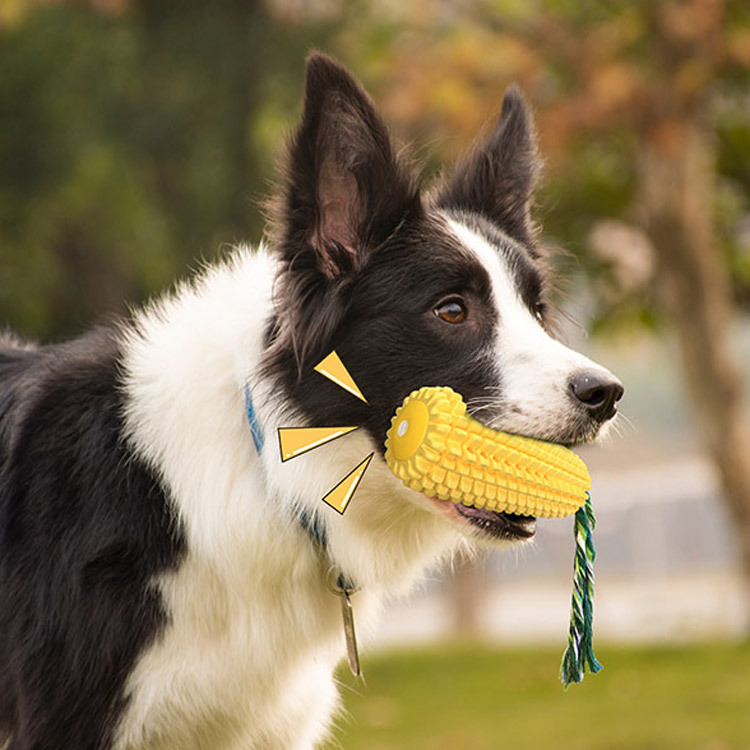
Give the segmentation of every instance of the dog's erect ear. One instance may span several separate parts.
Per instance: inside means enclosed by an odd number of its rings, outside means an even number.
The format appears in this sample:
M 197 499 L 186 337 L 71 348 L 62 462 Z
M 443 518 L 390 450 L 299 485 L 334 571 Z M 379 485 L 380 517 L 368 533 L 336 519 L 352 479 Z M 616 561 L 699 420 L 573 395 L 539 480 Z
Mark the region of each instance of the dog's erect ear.
M 301 123 L 290 145 L 280 216 L 283 252 L 298 262 L 301 251 L 312 250 L 316 268 L 330 279 L 359 266 L 367 253 L 388 237 L 407 213 L 419 209 L 419 196 L 411 177 L 395 156 L 386 127 L 369 96 L 360 85 L 342 66 L 321 53 L 313 53 L 307 60 L 304 112 Z
M 476 145 L 458 164 L 438 193 L 437 203 L 441 208 L 477 212 L 491 220 L 513 238 L 529 246 L 534 247 L 534 232 L 529 212 L 539 164 L 533 119 L 525 100 L 517 86 L 513 85 L 505 92 L 500 116 L 489 138 L 483 143 Z

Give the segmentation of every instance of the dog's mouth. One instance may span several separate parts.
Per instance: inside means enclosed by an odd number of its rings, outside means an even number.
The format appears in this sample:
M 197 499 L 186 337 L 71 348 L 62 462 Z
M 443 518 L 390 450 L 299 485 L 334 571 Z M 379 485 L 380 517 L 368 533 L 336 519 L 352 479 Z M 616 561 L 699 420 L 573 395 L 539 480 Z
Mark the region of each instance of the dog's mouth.
M 524 516 L 511 513 L 487 510 L 435 498 L 430 498 L 437 506 L 442 513 L 455 523 L 466 524 L 473 530 L 491 539 L 501 541 L 520 541 L 532 538 L 536 530 L 536 518 L 531 516 Z

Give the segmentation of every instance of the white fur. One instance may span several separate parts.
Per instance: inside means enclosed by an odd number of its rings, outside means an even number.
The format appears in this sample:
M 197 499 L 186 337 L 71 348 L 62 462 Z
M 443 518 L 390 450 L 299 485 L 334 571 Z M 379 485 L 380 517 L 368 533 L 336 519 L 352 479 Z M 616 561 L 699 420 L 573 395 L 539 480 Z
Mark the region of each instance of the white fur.
M 503 255 L 484 238 L 463 224 L 449 219 L 450 228 L 460 241 L 476 255 L 489 273 L 499 321 L 495 342 L 495 358 L 502 386 L 497 405 L 501 415 L 490 423 L 493 428 L 509 432 L 554 440 L 561 432 L 567 415 L 573 415 L 569 385 L 570 376 L 583 369 L 609 374 L 606 370 L 583 355 L 570 349 L 551 337 L 522 301 L 514 283 L 512 271 Z
M 345 653 L 339 602 L 324 584 L 329 564 L 300 525 L 293 506 L 300 501 L 327 523 L 329 557 L 363 589 L 353 596 L 358 634 L 365 643 L 385 594 L 405 591 L 431 566 L 474 534 L 449 503 L 442 506 L 402 486 L 376 454 L 349 508 L 343 517 L 318 500 L 376 447 L 362 429 L 282 465 L 276 445 L 276 427 L 307 424 L 259 373 L 264 330 L 278 300 L 272 297 L 277 264 L 263 248 L 254 253 L 245 247 L 224 264 L 144 311 L 124 334 L 129 437 L 139 454 L 161 475 L 187 539 L 187 554 L 177 570 L 155 579 L 171 618 L 165 631 L 139 660 L 127 683 L 129 705 L 117 731 L 116 750 L 169 748 L 227 750 L 257 748 L 310 748 L 324 737 L 338 702 L 331 671 Z M 496 251 L 470 229 L 451 221 L 452 231 L 488 269 L 499 314 L 496 359 L 508 400 L 519 408 L 497 426 L 516 432 L 541 432 L 568 411 L 566 379 L 572 370 L 595 365 L 550 338 L 519 300 L 507 270 Z M 267 447 L 258 457 L 246 418 L 244 390 L 248 384 Z
M 322 496 L 375 447 L 360 430 L 283 465 L 279 462 L 275 431 L 278 424 L 304 424 L 256 373 L 262 350 L 262 332 L 273 307 L 274 260 L 262 249 L 255 254 L 245 248 L 227 263 L 140 314 L 135 330 L 126 332 L 126 379 L 130 407 L 127 415 L 130 437 L 140 454 L 161 474 L 187 536 L 188 554 L 178 570 L 157 580 L 171 619 L 166 631 L 139 661 L 128 682 L 129 707 L 118 729 L 116 748 L 310 748 L 324 735 L 337 702 L 331 671 L 345 652 L 338 599 L 324 586 L 327 565 L 294 515 L 293 502 Z M 430 564 L 457 546 L 461 538 L 429 500 L 403 487 L 380 459 L 373 461 L 344 517 L 318 501 L 309 509 L 329 516 L 329 554 L 364 590 L 353 597 L 358 630 L 364 641 L 385 593 L 408 589 Z M 259 460 L 245 415 L 244 388 L 248 382 L 267 446 Z

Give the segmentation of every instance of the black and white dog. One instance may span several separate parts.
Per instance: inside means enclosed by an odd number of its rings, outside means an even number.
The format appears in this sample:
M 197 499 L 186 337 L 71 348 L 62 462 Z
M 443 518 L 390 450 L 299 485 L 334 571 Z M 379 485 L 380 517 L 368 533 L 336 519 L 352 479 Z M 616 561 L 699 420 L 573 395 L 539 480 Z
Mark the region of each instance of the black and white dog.
M 568 444 L 592 439 L 614 412 L 623 388 L 609 372 L 554 340 L 545 329 L 544 279 L 529 210 L 537 166 L 531 116 L 517 88 L 507 91 L 494 129 L 429 196 L 421 195 L 367 94 L 343 67 L 317 53 L 308 60 L 304 115 L 291 143 L 268 247 L 245 248 L 123 323 L 62 345 L 33 347 L 5 338 L 0 346 L 0 747 L 23 750 L 311 748 L 325 736 L 339 699 L 331 672 L 345 651 L 339 602 L 326 586 L 326 571 L 333 564 L 359 587 L 353 598 L 359 631 L 368 631 L 385 595 L 408 589 L 427 568 L 465 543 L 526 541 L 534 534 L 534 520 L 431 500 L 402 486 L 382 461 L 384 437 L 395 409 L 412 389 L 446 384 L 462 394 L 477 417 L 494 428 Z M 282 465 L 274 434 L 280 425 L 358 425 L 363 429 Z M 344 516 L 320 502 L 333 485 L 374 449 L 375 457 Z M 369 402 L 363 403 L 313 371 L 313 366 L 335 348 Z M 246 387 L 266 446 L 257 451 L 248 421 Z

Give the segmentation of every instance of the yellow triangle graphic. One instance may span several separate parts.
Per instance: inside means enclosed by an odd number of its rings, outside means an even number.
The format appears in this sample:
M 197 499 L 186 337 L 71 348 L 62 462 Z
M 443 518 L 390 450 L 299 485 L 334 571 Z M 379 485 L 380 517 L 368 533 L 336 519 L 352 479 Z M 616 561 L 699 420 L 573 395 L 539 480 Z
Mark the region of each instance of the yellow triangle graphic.
M 367 399 L 363 395 L 337 354 L 334 350 L 315 366 L 314 370 L 318 372 L 366 403 Z
M 373 456 L 372 452 L 367 458 L 363 461 L 323 498 L 324 503 L 325 502 L 341 514 L 343 514 L 348 504 L 355 492 Z
M 282 462 L 288 460 L 320 446 L 357 429 L 357 425 L 347 427 L 321 427 L 299 428 L 278 428 L 278 435 Z

